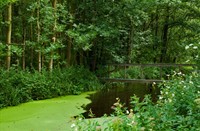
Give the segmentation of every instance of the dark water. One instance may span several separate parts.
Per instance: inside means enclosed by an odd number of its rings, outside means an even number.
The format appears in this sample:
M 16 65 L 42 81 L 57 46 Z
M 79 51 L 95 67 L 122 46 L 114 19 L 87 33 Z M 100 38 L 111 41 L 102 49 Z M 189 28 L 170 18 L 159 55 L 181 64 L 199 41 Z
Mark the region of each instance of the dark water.
M 84 107 L 83 107 L 86 111 L 86 112 L 82 114 L 85 118 L 90 118 L 88 115 L 90 111 L 91 110 L 94 115 L 95 113 L 95 117 L 100 117 L 104 115 L 105 114 L 109 114 L 113 113 L 112 105 L 116 102 L 116 98 L 119 98 L 121 102 L 125 104 L 125 106 L 130 108 L 130 104 L 129 106 L 130 101 L 130 97 L 134 95 L 134 94 L 140 98 L 140 100 L 142 100 L 146 94 L 150 94 L 152 97 L 154 102 L 155 100 L 156 102 L 159 91 L 157 88 L 153 88 L 152 86 L 148 84 L 134 83 L 128 83 L 123 87 L 113 87 L 113 88 L 106 91 L 100 91 L 94 94 L 92 94 L 88 97 L 92 102 Z

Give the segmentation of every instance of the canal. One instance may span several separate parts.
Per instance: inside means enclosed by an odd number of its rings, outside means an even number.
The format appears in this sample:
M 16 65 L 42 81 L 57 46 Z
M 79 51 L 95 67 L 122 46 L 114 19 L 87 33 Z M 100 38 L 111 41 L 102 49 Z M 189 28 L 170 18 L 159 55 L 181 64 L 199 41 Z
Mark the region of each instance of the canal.
M 119 98 L 120 100 L 124 105 L 126 107 L 130 109 L 130 100 L 131 96 L 135 95 L 141 99 L 139 100 L 143 100 L 144 96 L 148 94 L 149 94 L 152 96 L 152 100 L 155 101 L 157 100 L 157 97 L 159 93 L 159 89 L 153 86 L 151 85 L 153 84 L 137 83 L 125 83 L 123 86 L 113 87 L 106 90 L 99 91 L 94 94 L 90 94 L 87 98 L 91 100 L 91 103 L 85 106 L 83 106 L 84 110 L 86 110 L 86 112 L 82 114 L 85 118 L 90 118 L 89 114 L 92 112 L 94 115 L 94 117 L 100 117 L 104 115 L 105 114 L 109 115 L 109 114 L 113 113 L 114 110 L 112 108 L 113 104 L 116 102 L 116 98 Z

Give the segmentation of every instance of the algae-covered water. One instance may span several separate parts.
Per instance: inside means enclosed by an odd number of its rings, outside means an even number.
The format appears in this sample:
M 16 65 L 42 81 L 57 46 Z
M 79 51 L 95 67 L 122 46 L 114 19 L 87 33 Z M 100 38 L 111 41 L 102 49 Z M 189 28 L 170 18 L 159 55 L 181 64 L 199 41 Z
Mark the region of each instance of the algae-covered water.
M 81 95 L 72 96 L 68 96 L 51 99 L 29 102 L 15 107 L 11 107 L 5 108 L 0 110 L 0 131 L 69 131 L 71 127 L 70 127 L 72 123 L 72 117 L 80 114 L 84 112 L 84 110 L 80 107 L 89 103 L 90 103 L 90 100 L 86 98 L 88 95 L 92 93 L 93 92 L 88 92 L 90 93 L 85 93 Z
M 145 94 L 151 94 L 154 99 L 160 91 L 156 90 L 150 90 L 146 84 L 139 84 L 129 84 L 124 87 L 113 88 L 107 91 L 101 91 L 96 93 L 94 92 L 89 92 L 79 95 L 73 95 L 51 99 L 30 102 L 14 107 L 10 107 L 0 110 L 0 131 L 70 131 L 71 125 L 73 122 L 73 117 L 82 114 L 87 118 L 90 110 L 95 114 L 95 117 L 99 117 L 105 114 L 109 114 L 113 112 L 113 108 L 112 110 L 111 107 L 116 101 L 116 97 L 120 98 L 121 102 L 124 103 L 126 107 L 129 107 L 130 97 L 136 95 L 142 99 Z M 80 107 L 85 107 L 85 111 L 83 108 Z

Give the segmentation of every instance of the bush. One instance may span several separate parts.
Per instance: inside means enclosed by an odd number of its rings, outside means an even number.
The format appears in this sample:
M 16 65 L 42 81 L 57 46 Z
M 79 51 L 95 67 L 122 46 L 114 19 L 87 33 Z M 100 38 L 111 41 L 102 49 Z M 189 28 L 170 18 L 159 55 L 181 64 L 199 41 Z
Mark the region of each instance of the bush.
M 200 81 L 200 75 L 196 73 L 186 76 L 180 73 L 175 73 L 172 77 L 171 81 L 165 82 L 159 85 L 161 89 L 161 93 L 157 102 L 158 103 L 153 103 L 150 96 L 146 96 L 142 102 L 139 102 L 139 98 L 133 96 L 131 101 L 132 109 L 129 111 L 121 104 L 119 100 L 114 104 L 115 108 L 115 113 L 110 117 L 102 118 L 103 122 L 100 122 L 96 120 L 81 120 L 83 121 L 77 120 L 76 126 L 73 126 L 72 131 L 77 129 L 81 131 L 84 129 L 92 130 L 96 130 L 98 128 L 111 131 L 136 131 L 140 130 L 161 131 L 159 130 L 165 131 L 174 130 L 193 131 L 200 130 Z
M 44 70 L 40 73 L 36 71 L 32 72 L 28 71 L 29 70 L 24 71 L 20 71 L 15 69 L 11 69 L 9 72 L 4 70 L 0 70 L 0 91 L 1 89 L 0 96 L 0 108 L 4 107 L 17 105 L 31 100 L 38 100 L 50 98 L 64 95 L 73 94 L 79 94 L 82 92 L 88 91 L 95 90 L 99 89 L 101 86 L 97 79 L 95 75 L 94 75 L 88 70 L 82 67 L 69 67 L 71 68 L 63 69 L 56 69 L 51 72 Z

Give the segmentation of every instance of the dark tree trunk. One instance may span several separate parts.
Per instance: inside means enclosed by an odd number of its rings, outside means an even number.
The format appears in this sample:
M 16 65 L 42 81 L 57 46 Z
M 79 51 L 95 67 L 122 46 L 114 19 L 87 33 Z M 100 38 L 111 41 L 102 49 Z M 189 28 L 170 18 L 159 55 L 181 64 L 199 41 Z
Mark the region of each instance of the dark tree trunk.
M 166 63 L 167 61 L 166 60 L 167 50 L 168 46 L 167 48 L 168 44 L 168 37 L 169 23 L 169 7 L 167 7 L 166 12 L 165 22 L 164 25 L 163 29 L 162 42 L 161 53 L 160 62 L 162 63 Z

